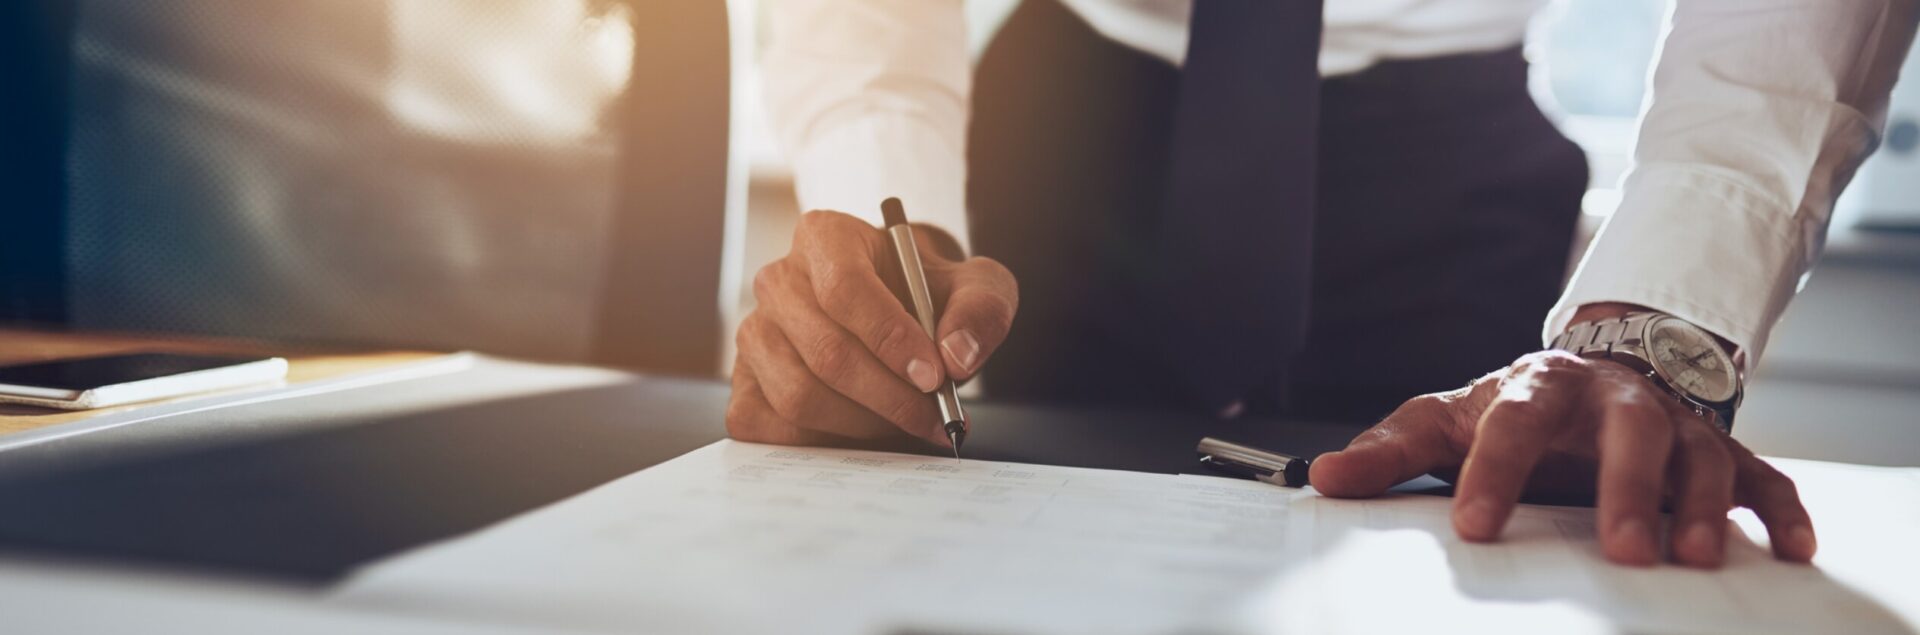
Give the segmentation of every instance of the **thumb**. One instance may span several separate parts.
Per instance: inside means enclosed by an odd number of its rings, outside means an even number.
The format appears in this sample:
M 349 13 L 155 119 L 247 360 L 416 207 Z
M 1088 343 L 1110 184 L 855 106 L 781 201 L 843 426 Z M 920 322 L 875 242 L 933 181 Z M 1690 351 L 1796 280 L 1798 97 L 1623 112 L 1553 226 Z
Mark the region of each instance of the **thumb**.
M 1019 303 L 1017 283 L 1009 270 L 991 258 L 975 257 L 956 264 L 945 271 L 945 304 L 935 333 L 948 375 L 957 381 L 971 379 L 1005 339 L 1011 328 Z
M 1423 395 L 1407 402 L 1381 422 L 1359 435 L 1343 450 L 1323 454 L 1311 463 L 1309 479 L 1314 489 L 1327 496 L 1343 498 L 1360 498 L 1380 495 L 1395 485 L 1441 467 L 1459 464 L 1465 457 L 1450 444 L 1448 433 L 1454 419 L 1448 409 L 1457 407 L 1457 402 L 1438 395 Z

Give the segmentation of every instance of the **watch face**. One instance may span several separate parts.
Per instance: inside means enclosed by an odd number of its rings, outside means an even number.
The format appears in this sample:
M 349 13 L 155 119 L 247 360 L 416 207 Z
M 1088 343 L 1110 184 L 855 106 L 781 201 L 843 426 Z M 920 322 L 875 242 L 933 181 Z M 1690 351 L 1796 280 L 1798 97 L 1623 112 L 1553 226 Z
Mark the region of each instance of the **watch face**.
M 1737 373 L 1732 360 L 1709 333 L 1691 324 L 1675 319 L 1661 319 L 1654 324 L 1648 340 L 1648 349 L 1652 355 L 1656 371 L 1673 387 L 1703 401 L 1719 403 L 1733 399 L 1737 388 Z

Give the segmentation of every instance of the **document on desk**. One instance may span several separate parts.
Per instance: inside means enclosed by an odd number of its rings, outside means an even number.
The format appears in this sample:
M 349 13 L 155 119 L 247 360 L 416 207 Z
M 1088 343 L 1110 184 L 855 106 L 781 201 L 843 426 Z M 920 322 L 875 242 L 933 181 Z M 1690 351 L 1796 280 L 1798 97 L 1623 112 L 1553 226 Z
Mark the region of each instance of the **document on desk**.
M 1247 481 L 1003 463 L 859 451 L 792 448 L 723 441 L 499 526 L 372 567 L 349 581 L 342 600 L 510 613 L 508 619 L 555 620 L 570 626 L 651 632 L 865 633 L 1024 633 L 1055 632 L 1164 633 L 1230 607 L 1233 599 L 1286 565 L 1289 500 L 1301 492 Z
M 1447 522 L 1447 499 L 1411 496 L 1364 501 L 1339 501 L 1250 481 L 1002 463 L 846 450 L 792 448 L 723 441 L 497 526 L 373 564 L 347 581 L 332 601 L 397 611 L 451 612 L 561 628 L 649 632 L 908 633 L 1144 633 L 1333 632 L 1432 627 L 1438 620 L 1507 625 L 1535 632 L 1712 631 L 1808 632 L 1832 627 L 1903 632 L 1898 616 L 1813 569 L 1771 562 L 1751 544 L 1735 554 L 1725 575 L 1665 567 L 1637 570 L 1606 566 L 1594 546 L 1591 510 L 1523 507 L 1499 545 L 1470 545 L 1455 539 Z

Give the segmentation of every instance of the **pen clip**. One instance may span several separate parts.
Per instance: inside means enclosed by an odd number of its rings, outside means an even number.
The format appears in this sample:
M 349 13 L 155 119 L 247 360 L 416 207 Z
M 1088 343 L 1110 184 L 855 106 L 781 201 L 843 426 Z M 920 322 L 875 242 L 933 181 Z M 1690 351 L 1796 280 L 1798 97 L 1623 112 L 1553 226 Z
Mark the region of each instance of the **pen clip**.
M 1309 461 L 1301 458 L 1242 445 L 1210 437 L 1202 438 L 1196 449 L 1200 462 L 1207 467 L 1233 475 L 1284 486 L 1301 487 L 1308 484 Z

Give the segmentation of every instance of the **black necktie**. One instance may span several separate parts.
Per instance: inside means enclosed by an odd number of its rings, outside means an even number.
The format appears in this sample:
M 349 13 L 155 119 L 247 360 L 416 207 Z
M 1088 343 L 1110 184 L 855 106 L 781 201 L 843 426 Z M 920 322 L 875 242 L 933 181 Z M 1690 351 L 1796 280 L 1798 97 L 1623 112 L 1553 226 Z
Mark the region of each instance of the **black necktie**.
M 1195 0 L 1173 131 L 1170 171 L 1160 239 L 1161 269 L 1155 277 L 1169 332 L 1161 335 L 1170 359 L 1202 406 L 1219 413 L 1263 387 L 1277 387 L 1285 365 L 1305 337 L 1310 280 L 1312 220 L 1315 209 L 1320 44 L 1322 0 Z

